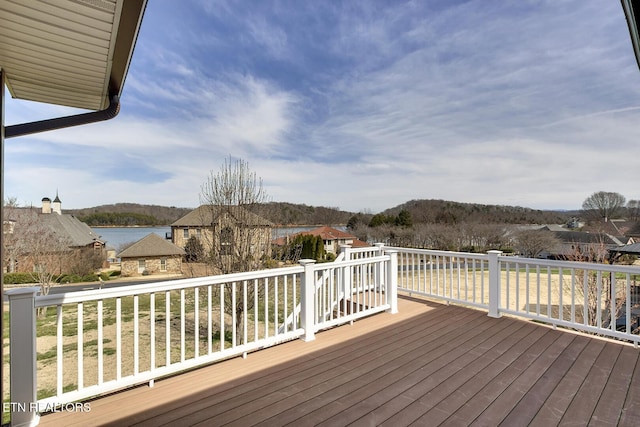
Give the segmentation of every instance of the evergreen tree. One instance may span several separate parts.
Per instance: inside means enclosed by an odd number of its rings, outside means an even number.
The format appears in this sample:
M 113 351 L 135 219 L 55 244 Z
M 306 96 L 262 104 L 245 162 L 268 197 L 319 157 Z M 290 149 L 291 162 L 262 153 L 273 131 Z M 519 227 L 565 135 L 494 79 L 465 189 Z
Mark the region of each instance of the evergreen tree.
M 399 226 L 406 227 L 411 227 L 413 224 L 411 214 L 408 210 L 404 209 L 402 210 L 401 210 L 396 219 L 395 224 Z
M 191 236 L 186 243 L 184 249 L 186 253 L 185 257 L 187 262 L 198 262 L 202 260 L 204 255 L 204 248 L 202 244 L 196 236 Z

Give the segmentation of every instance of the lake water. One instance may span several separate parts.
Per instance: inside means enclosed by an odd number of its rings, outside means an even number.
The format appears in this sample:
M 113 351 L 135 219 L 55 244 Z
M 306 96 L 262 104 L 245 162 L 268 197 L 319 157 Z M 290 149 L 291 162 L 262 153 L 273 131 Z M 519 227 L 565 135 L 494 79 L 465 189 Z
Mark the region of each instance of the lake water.
M 136 242 L 151 233 L 155 233 L 164 238 L 166 234 L 171 232 L 171 227 L 166 226 L 164 227 L 92 227 L 92 230 L 99 235 L 103 241 L 106 241 L 106 246 L 112 248 L 119 250 L 125 244 Z
M 170 235 L 171 227 L 167 226 L 161 227 L 93 227 L 92 230 L 99 235 L 103 241 L 107 241 L 105 246 L 119 250 L 126 244 L 136 242 L 151 233 L 155 233 L 164 238 L 166 235 Z M 274 228 L 273 233 L 274 239 L 280 237 L 317 228 L 315 225 L 310 227 L 288 227 Z M 334 228 L 345 231 L 345 226 L 338 226 Z

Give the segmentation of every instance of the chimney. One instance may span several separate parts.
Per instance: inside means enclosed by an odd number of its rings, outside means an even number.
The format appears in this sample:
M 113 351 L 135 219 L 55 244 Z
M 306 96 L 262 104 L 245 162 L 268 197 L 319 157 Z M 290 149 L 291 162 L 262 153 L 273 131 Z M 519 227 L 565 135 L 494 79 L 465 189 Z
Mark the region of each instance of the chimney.
M 51 200 L 47 197 L 46 197 L 42 199 L 42 213 L 45 214 L 50 214 L 51 212 Z
M 61 215 L 61 200 L 60 200 L 58 195 L 58 191 L 56 191 L 56 197 L 53 202 L 53 204 L 52 211 L 58 214 L 59 215 Z

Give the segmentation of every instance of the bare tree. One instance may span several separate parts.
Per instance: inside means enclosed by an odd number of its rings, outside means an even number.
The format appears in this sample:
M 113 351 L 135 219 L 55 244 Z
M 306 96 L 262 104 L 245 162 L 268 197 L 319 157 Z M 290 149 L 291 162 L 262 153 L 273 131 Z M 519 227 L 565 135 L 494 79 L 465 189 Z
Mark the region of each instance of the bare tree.
M 211 227 L 203 236 L 209 257 L 209 262 L 223 274 L 254 270 L 261 267 L 261 257 L 269 253 L 271 238 L 271 223 L 261 217 L 268 198 L 260 179 L 249 168 L 248 163 L 240 159 L 234 161 L 227 159 L 217 173 L 212 172 L 201 188 L 200 199 L 200 215 L 203 224 Z
M 271 223 L 260 216 L 267 203 L 268 198 L 261 181 L 249 168 L 248 163 L 240 159 L 234 161 L 229 157 L 217 173 L 212 172 L 201 188 L 200 199 L 201 205 L 199 209 L 202 223 L 207 225 L 208 230 L 202 234 L 207 252 L 207 260 L 214 269 L 224 274 L 238 272 L 255 270 L 262 267 L 265 259 L 270 256 L 271 232 Z M 237 296 L 233 290 L 234 284 L 227 284 L 225 288 L 224 296 L 225 302 L 225 311 L 229 314 L 235 313 L 237 321 L 236 326 L 237 337 L 241 338 L 243 311 L 253 309 L 255 288 L 248 286 L 246 296 Z
M 28 271 L 34 282 L 40 285 L 41 295 L 48 295 L 50 288 L 54 285 L 56 276 L 62 273 L 71 254 L 70 244 L 68 240 L 54 232 L 47 224 L 38 217 L 38 213 L 31 209 L 25 208 L 16 208 L 7 210 L 12 222 L 11 231 L 5 234 L 6 257 L 3 261 L 11 271 L 14 266 L 18 264 L 18 270 Z
M 550 250 L 556 247 L 560 242 L 551 231 L 536 229 L 537 230 L 526 229 L 518 232 L 515 237 L 515 245 L 518 252 L 524 257 L 535 258 L 546 250 Z
M 597 220 L 602 220 L 606 222 L 610 219 L 625 206 L 625 197 L 618 193 L 600 191 L 593 194 L 583 201 L 582 208 L 587 216 Z
M 630 222 L 631 221 L 637 222 L 640 221 L 640 200 L 629 200 L 627 204 L 627 211 Z
M 587 325 L 596 326 L 601 322 L 605 326 L 617 321 L 621 315 L 626 302 L 626 284 L 624 280 L 618 281 L 615 273 L 601 274 L 585 269 L 576 269 L 574 275 L 575 282 L 572 290 L 569 284 L 565 283 L 565 292 L 575 294 L 576 306 L 586 308 L 581 311 Z M 599 242 L 583 245 L 574 245 L 572 252 L 566 255 L 566 259 L 574 262 L 609 263 L 609 254 L 603 239 Z
M 8 197 L 4 202 L 4 204 L 5 208 L 11 209 L 19 207 L 18 199 L 16 197 L 12 196 L 10 197 Z

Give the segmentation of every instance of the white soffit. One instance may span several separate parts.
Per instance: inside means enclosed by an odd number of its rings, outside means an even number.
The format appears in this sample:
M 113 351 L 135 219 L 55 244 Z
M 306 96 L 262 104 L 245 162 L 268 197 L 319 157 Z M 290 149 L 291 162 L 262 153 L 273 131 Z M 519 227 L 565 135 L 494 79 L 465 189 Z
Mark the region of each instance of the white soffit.
M 147 0 L 0 0 L 0 67 L 4 70 L 9 91 L 14 98 L 95 110 L 105 109 L 109 104 L 109 96 L 120 95 L 122 89 Z

